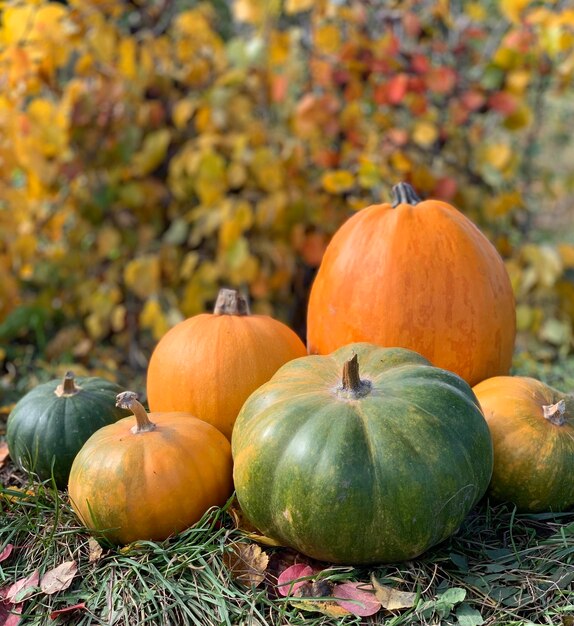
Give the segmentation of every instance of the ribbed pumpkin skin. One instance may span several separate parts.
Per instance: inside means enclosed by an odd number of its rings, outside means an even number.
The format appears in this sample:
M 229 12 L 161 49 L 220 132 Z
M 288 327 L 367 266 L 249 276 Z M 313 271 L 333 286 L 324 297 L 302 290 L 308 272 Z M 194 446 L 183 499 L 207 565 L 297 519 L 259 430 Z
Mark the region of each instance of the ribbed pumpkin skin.
M 574 504 L 574 399 L 567 395 L 533 378 L 504 376 L 492 378 L 481 382 L 474 389 L 490 429 L 494 448 L 494 466 L 490 492 L 495 499 L 515 504 L 518 510 L 526 512 L 561 511 L 571 508 Z M 564 399 L 566 403 L 565 424 L 556 425 L 544 417 L 543 407 L 553 405 Z
M 190 318 L 173 327 L 161 339 L 152 353 L 147 373 L 147 395 L 151 411 L 186 411 L 212 424 L 230 440 L 233 425 L 243 403 L 251 393 L 270 378 L 280 366 L 290 360 L 306 354 L 306 348 L 297 335 L 286 325 L 270 317 L 261 315 L 219 315 L 204 313 Z
M 373 205 L 352 216 L 335 234 L 327 248 L 311 290 L 308 311 L 308 348 L 310 353 L 326 354 L 352 341 L 366 341 L 389 347 L 403 347 L 419 352 L 436 366 L 453 371 L 473 385 L 486 378 L 509 373 L 515 338 L 515 305 L 510 281 L 503 262 L 494 247 L 471 221 L 449 204 L 432 200 L 413 205 L 402 203 L 394 208 L 389 204 Z
M 362 343 L 349 345 L 327 356 L 308 356 L 288 363 L 248 399 L 238 417 L 232 440 L 236 494 L 245 516 L 263 533 L 316 559 L 345 564 L 401 561 L 415 557 L 453 533 L 486 489 L 492 472 L 492 447 L 487 426 L 473 393 L 464 381 L 452 373 L 433 367 L 415 352 Z M 360 399 L 350 399 L 340 393 L 342 367 L 355 351 L 358 356 L 361 379 L 371 381 L 372 391 Z
M 232 466 L 230 446 L 226 438 L 212 426 L 186 413 L 149 414 L 149 418 L 156 424 L 156 431 L 135 434 L 130 431 L 136 422 L 132 415 L 95 433 L 86 443 L 75 459 L 70 473 L 69 494 L 73 508 L 88 528 L 105 532 L 106 539 L 117 544 L 124 544 L 136 540 L 162 540 L 185 529 L 200 519 L 208 508 L 224 504 L 232 492 Z
M 122 389 L 114 383 L 97 377 L 75 378 L 75 384 L 79 391 L 73 395 L 56 396 L 56 390 L 63 380 L 53 380 L 37 386 L 24 396 L 16 405 L 9 416 L 6 435 L 11 458 L 20 466 L 38 475 L 41 480 L 49 479 L 52 474 L 52 461 L 54 478 L 59 488 L 65 488 L 72 463 L 77 453 L 89 437 L 97 430 L 126 416 L 126 411 L 115 406 L 115 396 Z

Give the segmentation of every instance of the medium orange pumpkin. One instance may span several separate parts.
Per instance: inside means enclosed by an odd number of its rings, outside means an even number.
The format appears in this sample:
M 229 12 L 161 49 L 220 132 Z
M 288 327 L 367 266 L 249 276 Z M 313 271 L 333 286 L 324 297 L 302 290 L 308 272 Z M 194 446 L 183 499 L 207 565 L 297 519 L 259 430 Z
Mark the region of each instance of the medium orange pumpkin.
M 268 316 L 250 314 L 247 300 L 235 290 L 221 289 L 213 313 L 205 313 L 194 316 L 176 325 L 163 336 L 152 353 L 147 374 L 147 393 L 150 409 L 154 411 L 186 411 L 215 426 L 229 439 L 237 416 L 244 402 L 253 391 L 270 379 L 280 366 L 293 359 L 306 355 L 306 348 L 297 335 L 286 325 Z
M 117 406 L 133 411 L 136 420 L 131 416 L 98 430 L 89 438 L 75 458 L 71 468 L 68 488 L 72 507 L 87 527 L 100 532 L 112 543 L 123 544 L 136 540 L 162 540 L 183 530 L 199 520 L 210 507 L 223 505 L 232 493 L 232 464 L 230 444 L 217 429 L 187 413 L 147 413 L 133 392 L 122 392 L 117 397 Z
M 484 380 L 473 388 L 486 418 L 493 442 L 494 456 L 494 468 L 490 486 L 490 493 L 495 499 L 515 504 L 519 510 L 526 512 L 561 511 L 574 507 L 574 398 L 530 377 L 513 376 L 501 376 Z
M 326 354 L 351 342 L 370 342 L 389 347 L 403 347 L 419 352 L 436 366 L 453 371 L 472 385 L 488 377 L 508 373 L 512 359 L 515 337 L 515 309 L 513 291 L 504 263 L 494 247 L 476 226 L 453 206 L 437 200 L 421 201 L 409 185 L 402 183 L 393 188 L 394 203 L 370 206 L 351 217 L 335 234 L 327 248 L 311 290 L 308 311 L 308 348 L 310 353 Z

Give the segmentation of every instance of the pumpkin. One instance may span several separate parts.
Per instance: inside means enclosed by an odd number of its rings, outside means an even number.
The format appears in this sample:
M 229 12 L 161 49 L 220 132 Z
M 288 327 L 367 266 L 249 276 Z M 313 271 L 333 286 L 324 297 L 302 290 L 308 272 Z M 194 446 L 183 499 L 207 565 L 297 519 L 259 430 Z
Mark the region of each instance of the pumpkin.
M 186 413 L 176 412 L 147 414 L 134 393 L 128 391 L 117 395 L 118 406 L 132 411 L 135 417 L 127 417 L 96 432 L 84 445 L 74 460 L 69 477 L 69 495 L 73 509 L 88 528 L 100 532 L 112 543 L 123 544 L 138 540 L 162 540 L 185 529 L 200 519 L 210 507 L 223 505 L 232 493 L 232 462 L 229 442 L 216 428 Z
M 97 377 L 83 377 L 75 379 L 72 372 L 67 372 L 63 379 L 53 380 L 37 386 L 19 400 L 9 415 L 6 435 L 10 456 L 18 466 L 37 475 L 42 480 L 50 479 L 52 475 L 58 488 L 65 488 L 74 458 L 87 439 L 98 429 L 126 416 L 126 412 L 115 406 L 115 398 L 121 388 L 113 382 Z
M 574 398 L 553 388 L 534 378 L 518 376 L 502 376 L 488 379 L 475 386 L 474 391 L 481 405 L 492 436 L 494 451 L 494 468 L 489 492 L 494 499 L 514 504 L 520 512 L 562 511 L 574 507 Z
M 174 326 L 160 339 L 151 356 L 147 376 L 147 396 L 151 411 L 186 411 L 212 424 L 229 438 L 237 415 L 243 403 L 252 392 L 271 377 L 279 367 L 288 361 L 306 354 L 305 345 L 288 326 L 266 315 L 250 315 L 247 300 L 235 290 L 221 289 L 213 312 L 196 315 Z
M 403 347 L 419 352 L 436 366 L 454 371 L 472 385 L 488 377 L 509 373 L 515 338 L 515 306 L 510 280 L 502 260 L 495 248 L 474 224 L 453 206 L 437 200 L 421 201 L 409 185 L 402 183 L 393 188 L 394 203 L 370 206 L 351 216 L 335 234 L 327 247 L 310 292 L 307 325 L 309 353 L 326 354 L 350 342 L 365 341 L 388 347 Z
M 312 355 L 295 360 L 281 367 L 271 380 L 249 396 L 238 417 L 232 438 L 235 484 L 238 501 L 246 518 L 262 533 L 313 558 L 334 563 L 369 563 L 398 561 L 413 558 L 452 534 L 487 488 L 492 470 L 492 446 L 488 429 L 476 399 L 469 386 L 455 374 L 435 367 L 415 352 L 398 348 L 382 348 L 366 342 L 348 345 L 327 356 Z

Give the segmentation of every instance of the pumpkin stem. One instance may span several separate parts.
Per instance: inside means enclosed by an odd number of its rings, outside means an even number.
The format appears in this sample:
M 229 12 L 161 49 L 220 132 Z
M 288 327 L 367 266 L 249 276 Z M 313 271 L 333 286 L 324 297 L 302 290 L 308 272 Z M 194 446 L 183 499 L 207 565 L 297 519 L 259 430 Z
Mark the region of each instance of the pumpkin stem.
M 402 182 L 392 187 L 392 207 L 395 208 L 400 204 L 408 204 L 413 206 L 421 202 L 421 198 L 417 194 L 414 189 L 409 183 Z
M 247 298 L 241 294 L 237 290 L 226 288 L 220 288 L 214 309 L 214 315 L 237 315 L 241 316 L 250 314 L 249 304 Z
M 62 383 L 57 386 L 54 392 L 58 397 L 66 397 L 74 395 L 80 391 L 80 388 L 76 386 L 73 372 L 67 371 L 64 376 Z
M 156 428 L 156 424 L 150 421 L 147 413 L 144 407 L 137 399 L 137 393 L 130 391 L 120 392 L 116 397 L 116 406 L 120 408 L 132 411 L 136 419 L 137 424 L 130 430 L 135 434 L 152 431 Z
M 371 389 L 371 382 L 366 380 L 361 380 L 359 373 L 359 366 L 357 354 L 354 354 L 350 360 L 346 361 L 343 367 L 342 380 L 340 391 L 344 397 L 356 399 L 367 395 Z
M 558 402 L 552 405 L 543 405 L 543 416 L 547 419 L 553 424 L 557 426 L 561 426 L 566 423 L 566 403 L 564 399 L 563 399 Z

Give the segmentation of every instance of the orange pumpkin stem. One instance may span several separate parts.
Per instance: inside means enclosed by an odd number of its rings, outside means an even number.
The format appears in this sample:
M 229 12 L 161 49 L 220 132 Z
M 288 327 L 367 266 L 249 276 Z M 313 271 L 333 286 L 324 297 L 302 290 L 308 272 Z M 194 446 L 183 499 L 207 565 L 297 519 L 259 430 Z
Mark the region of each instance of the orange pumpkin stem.
M 237 315 L 242 316 L 251 314 L 250 313 L 249 305 L 246 297 L 241 294 L 236 290 L 227 288 L 221 288 L 218 294 L 213 313 L 216 315 Z
M 557 426 L 561 426 L 566 423 L 566 403 L 564 399 L 552 405 L 543 405 L 543 416 L 547 419 L 553 424 Z
M 392 187 L 392 207 L 395 208 L 400 204 L 408 204 L 413 206 L 421 202 L 421 200 L 411 185 L 407 183 L 402 182 Z
M 355 399 L 367 395 L 371 389 L 371 381 L 361 380 L 359 372 L 359 366 L 357 354 L 354 354 L 352 358 L 345 363 L 343 367 L 342 382 L 340 390 L 345 397 Z
M 64 376 L 63 380 L 61 384 L 57 386 L 54 392 L 58 397 L 69 396 L 75 395 L 81 390 L 75 384 L 74 375 L 72 371 L 68 371 Z
M 155 423 L 151 422 L 145 409 L 141 403 L 137 399 L 137 393 L 130 391 L 120 392 L 116 397 L 116 406 L 120 408 L 132 411 L 136 419 L 136 425 L 130 430 L 135 434 L 152 431 L 156 428 Z

